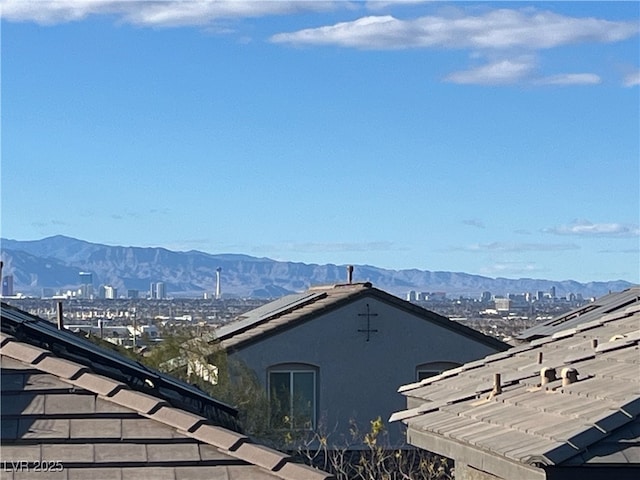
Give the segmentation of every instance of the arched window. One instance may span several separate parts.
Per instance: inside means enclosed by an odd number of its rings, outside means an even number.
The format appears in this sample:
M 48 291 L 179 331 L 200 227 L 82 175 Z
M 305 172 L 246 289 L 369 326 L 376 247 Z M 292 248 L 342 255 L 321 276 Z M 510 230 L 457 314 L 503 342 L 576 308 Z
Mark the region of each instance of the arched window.
M 268 387 L 270 407 L 270 425 L 277 429 L 290 429 L 307 430 L 314 429 L 316 425 L 318 368 L 311 365 L 294 363 L 296 364 L 284 364 L 273 366 L 268 369 Z
M 421 364 L 416 367 L 416 380 L 419 381 L 439 374 L 446 370 L 452 369 L 457 367 L 461 365 L 460 363 L 444 361 L 438 362 L 432 362 Z

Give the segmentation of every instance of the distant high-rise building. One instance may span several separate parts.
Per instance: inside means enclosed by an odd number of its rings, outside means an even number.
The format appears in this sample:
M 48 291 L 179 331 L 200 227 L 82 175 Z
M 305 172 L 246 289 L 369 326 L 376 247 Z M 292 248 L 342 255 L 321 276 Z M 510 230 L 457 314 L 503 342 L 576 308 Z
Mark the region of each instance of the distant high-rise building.
M 407 292 L 406 300 L 410 302 L 415 301 L 416 299 L 416 291 L 412 291 L 414 290 Z
M 81 286 L 82 285 L 93 285 L 93 274 L 90 272 L 79 272 L 79 277 Z
M 555 299 L 556 297 L 556 287 L 554 286 L 553 285 L 550 289 L 550 295 L 552 299 Z
M 108 286 L 105 286 L 105 294 L 104 298 L 107 299 L 116 299 L 117 297 L 117 288 L 114 287 L 110 285 L 106 285 Z
M 81 284 L 79 293 L 81 298 L 93 298 L 93 274 L 90 272 L 79 272 L 79 279 Z
M 137 299 L 139 296 L 139 291 L 135 289 L 128 289 L 127 292 L 127 298 L 132 299 Z
M 163 282 L 157 282 L 156 285 L 156 289 L 157 299 L 164 299 L 166 298 L 166 294 L 165 285 Z
M 162 299 L 166 298 L 166 294 L 165 285 L 163 282 L 152 282 L 150 286 L 150 298 L 153 299 Z
M 481 296 L 481 301 L 484 302 L 490 302 L 492 298 L 492 296 L 491 292 L 487 291 L 484 291 Z
M 12 296 L 14 295 L 14 291 L 13 280 L 14 280 L 13 275 L 7 275 L 3 277 L 2 278 L 2 296 Z

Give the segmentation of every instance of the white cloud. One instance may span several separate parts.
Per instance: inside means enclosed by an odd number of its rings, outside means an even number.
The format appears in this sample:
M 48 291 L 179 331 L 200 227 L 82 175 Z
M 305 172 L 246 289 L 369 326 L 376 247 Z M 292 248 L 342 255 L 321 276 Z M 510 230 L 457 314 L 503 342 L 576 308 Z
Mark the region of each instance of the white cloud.
M 623 80 L 623 85 L 627 87 L 630 87 L 640 85 L 640 71 L 636 71 L 625 76 Z
M 493 242 L 486 244 L 477 244 L 461 248 L 462 250 L 476 252 L 508 252 L 555 251 L 578 250 L 580 247 L 574 244 L 560 243 L 562 244 L 530 243 L 517 243 Z
M 583 73 L 576 74 L 563 74 L 546 77 L 541 79 L 536 82 L 537 84 L 546 85 L 596 85 L 602 82 L 601 78 L 597 74 Z
M 471 84 L 490 85 L 515 83 L 529 75 L 534 70 L 534 63 L 528 59 L 524 60 L 502 60 L 465 71 L 454 72 L 446 77 L 446 81 L 459 84 Z
M 635 237 L 640 236 L 640 227 L 637 225 L 631 225 L 619 223 L 594 223 L 587 220 L 579 220 L 567 225 L 555 226 L 543 230 L 543 232 L 561 235 L 566 235 L 592 237 Z
M 581 18 L 569 17 L 549 12 L 541 12 L 533 10 L 519 10 L 499 9 L 477 16 L 461 14 L 457 16 L 424 16 L 416 19 L 402 20 L 389 15 L 364 17 L 353 21 L 274 35 L 271 40 L 278 43 L 317 45 L 331 45 L 367 49 L 399 49 L 411 47 L 503 50 L 517 48 L 531 50 L 546 49 L 574 43 L 591 42 L 613 42 L 630 38 L 638 33 L 640 27 L 634 22 L 619 22 L 593 18 Z
M 346 2 L 324 1 L 307 1 L 285 0 L 279 1 L 209 0 L 122 1 L 106 0 L 61 0 L 51 1 L 31 0 L 0 0 L 0 9 L 2 18 L 12 21 L 34 22 L 46 25 L 82 20 L 93 15 L 114 15 L 122 21 L 136 25 L 162 27 L 185 26 L 204 26 L 221 19 L 241 18 L 291 14 L 304 11 L 321 11 L 330 9 Z

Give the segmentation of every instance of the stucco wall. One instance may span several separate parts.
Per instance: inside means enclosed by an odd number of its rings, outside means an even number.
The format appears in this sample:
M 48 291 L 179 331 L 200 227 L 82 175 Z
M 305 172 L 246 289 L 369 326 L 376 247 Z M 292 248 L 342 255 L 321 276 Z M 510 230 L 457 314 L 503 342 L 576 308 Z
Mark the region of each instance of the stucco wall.
M 372 297 L 365 297 L 336 310 L 277 334 L 268 336 L 231 354 L 251 367 L 266 387 L 269 367 L 284 363 L 303 363 L 318 366 L 318 417 L 330 432 L 338 425 L 338 430 L 344 433 L 348 432 L 349 420 L 354 418 L 365 430 L 369 425 L 369 421 L 379 416 L 386 422 L 392 413 L 405 408 L 405 398 L 397 392 L 398 386 L 415 381 L 415 367 L 426 362 L 446 361 L 464 363 L 486 356 L 495 350 L 475 340 L 442 327 Z M 367 303 L 372 314 L 370 327 L 379 331 L 370 333 L 370 340 L 366 342 L 367 334 L 357 330 L 366 329 L 367 321 L 363 315 L 367 310 Z M 400 423 L 389 426 L 394 444 L 404 441 Z

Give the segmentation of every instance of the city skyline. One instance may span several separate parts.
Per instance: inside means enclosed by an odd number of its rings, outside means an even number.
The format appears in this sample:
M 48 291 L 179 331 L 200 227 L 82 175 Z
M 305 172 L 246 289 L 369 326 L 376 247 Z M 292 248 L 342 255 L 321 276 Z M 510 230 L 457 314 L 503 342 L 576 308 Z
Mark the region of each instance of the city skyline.
M 2 35 L 2 238 L 33 240 L 60 234 L 104 244 L 233 253 L 311 264 L 363 264 L 382 268 L 464 272 L 492 277 L 588 281 L 624 280 L 640 284 L 639 87 L 640 82 L 639 9 L 638 2 L 309 2 L 305 1 L 213 2 L 78 2 L 0 1 Z

